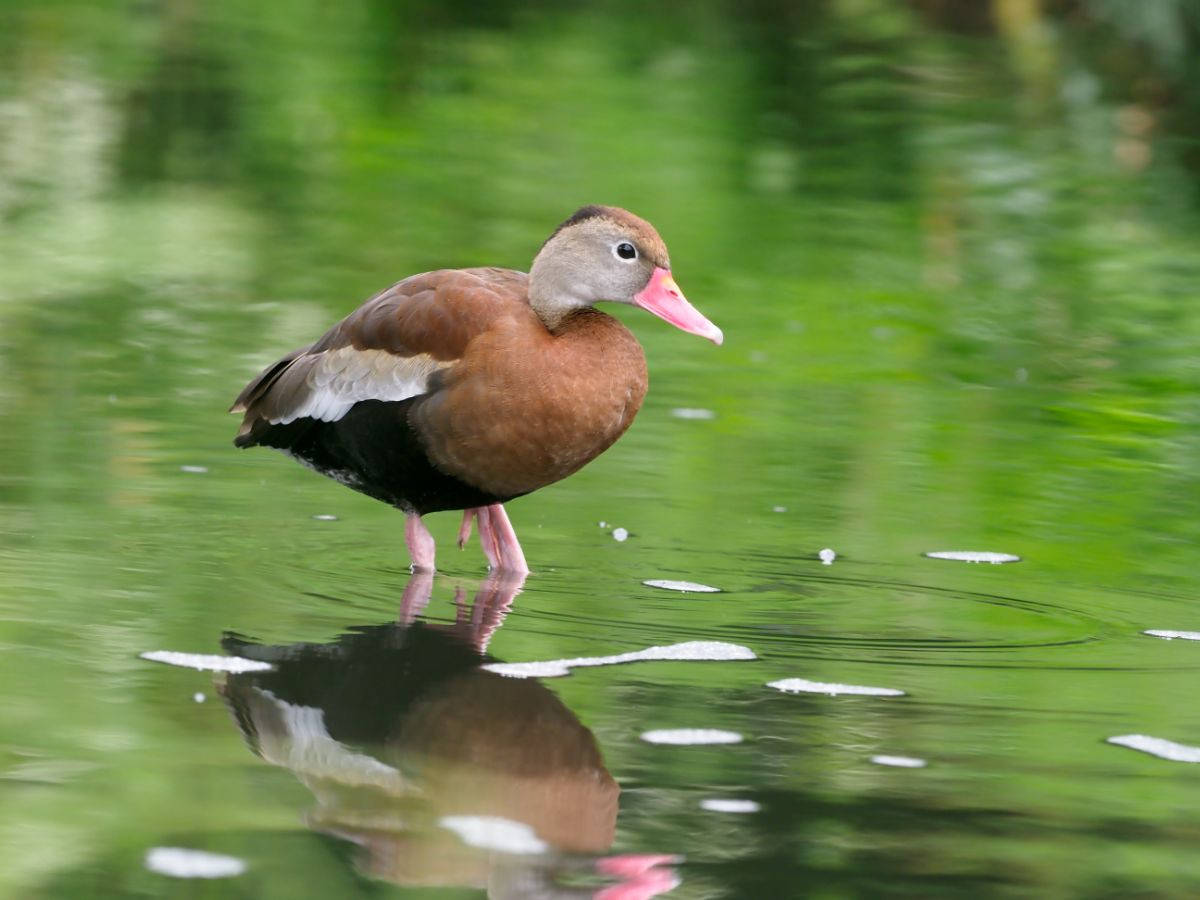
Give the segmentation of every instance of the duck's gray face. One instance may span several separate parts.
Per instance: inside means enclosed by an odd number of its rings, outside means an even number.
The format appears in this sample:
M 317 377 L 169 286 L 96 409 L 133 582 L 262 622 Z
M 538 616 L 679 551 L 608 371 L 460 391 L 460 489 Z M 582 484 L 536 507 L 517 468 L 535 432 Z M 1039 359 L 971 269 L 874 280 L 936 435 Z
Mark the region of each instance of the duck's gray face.
M 546 307 L 574 308 L 602 301 L 625 303 L 640 307 L 683 330 L 709 339 L 718 344 L 724 339 L 721 330 L 688 302 L 673 279 L 666 247 L 652 225 L 624 210 L 608 207 L 585 207 L 565 222 L 547 242 L 535 260 L 531 272 L 531 299 Z

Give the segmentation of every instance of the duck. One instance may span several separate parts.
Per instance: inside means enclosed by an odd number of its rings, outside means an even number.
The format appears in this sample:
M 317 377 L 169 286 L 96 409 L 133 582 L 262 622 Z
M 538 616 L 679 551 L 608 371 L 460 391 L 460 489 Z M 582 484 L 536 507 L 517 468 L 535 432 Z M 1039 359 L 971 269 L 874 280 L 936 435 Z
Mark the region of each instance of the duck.
M 690 334 L 721 344 L 724 333 L 688 301 L 673 278 L 667 247 L 651 223 L 620 207 L 587 205 L 574 212 L 551 233 L 533 259 L 528 273 L 500 267 L 445 269 L 412 275 L 375 294 L 314 342 L 271 363 L 244 387 L 229 411 L 243 415 L 234 446 L 275 448 L 323 475 L 405 513 L 405 540 L 413 571 L 435 571 L 436 546 L 422 517 L 437 511 L 462 510 L 457 544 L 465 548 L 475 522 L 489 569 L 524 576 L 531 571 L 504 504 L 569 476 L 604 452 L 630 428 L 649 386 L 644 351 L 634 335 L 620 320 L 594 307 L 604 301 L 635 306 Z

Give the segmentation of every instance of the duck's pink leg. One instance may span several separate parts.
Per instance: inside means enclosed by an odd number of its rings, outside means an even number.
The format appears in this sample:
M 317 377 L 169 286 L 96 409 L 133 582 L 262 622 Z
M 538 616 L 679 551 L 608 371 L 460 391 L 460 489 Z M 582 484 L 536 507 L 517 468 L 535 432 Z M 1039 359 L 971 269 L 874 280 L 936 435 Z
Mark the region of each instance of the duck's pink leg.
M 492 567 L 518 575 L 528 575 L 530 571 L 515 531 L 502 504 L 495 504 L 486 508 L 490 514 L 491 520 L 490 524 L 495 534 L 499 564 Z
M 491 570 L 523 576 L 528 575 L 529 571 L 521 546 L 502 504 L 494 504 L 490 506 L 466 509 L 459 532 L 459 547 L 463 548 L 470 536 L 472 519 L 477 517 L 481 545 Z
M 478 520 L 479 535 L 481 547 L 489 563 L 489 569 L 496 570 L 501 567 L 501 549 L 495 529 L 491 512 L 494 507 L 481 507 L 473 510 Z
M 474 508 L 468 508 L 463 511 L 463 518 L 458 535 L 458 545 L 460 550 L 464 549 L 471 536 L 472 528 L 472 521 L 478 510 Z
M 406 518 L 405 538 L 411 561 L 411 567 L 414 572 L 433 572 L 435 568 L 435 541 L 419 515 L 415 513 L 407 513 Z

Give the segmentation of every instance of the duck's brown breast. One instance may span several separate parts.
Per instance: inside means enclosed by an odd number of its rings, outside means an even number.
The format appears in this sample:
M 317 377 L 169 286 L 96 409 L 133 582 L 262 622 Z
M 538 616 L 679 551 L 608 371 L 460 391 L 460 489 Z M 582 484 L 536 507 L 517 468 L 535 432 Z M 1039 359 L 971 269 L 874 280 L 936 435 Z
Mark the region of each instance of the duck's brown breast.
M 589 307 L 574 313 L 554 332 L 529 327 L 528 320 L 513 319 L 476 338 L 458 365 L 445 373 L 442 387 L 414 405 L 411 419 L 435 467 L 465 482 L 498 495 L 519 495 L 568 476 L 603 452 L 627 430 L 644 399 L 648 381 L 644 354 L 635 337 L 616 319 Z

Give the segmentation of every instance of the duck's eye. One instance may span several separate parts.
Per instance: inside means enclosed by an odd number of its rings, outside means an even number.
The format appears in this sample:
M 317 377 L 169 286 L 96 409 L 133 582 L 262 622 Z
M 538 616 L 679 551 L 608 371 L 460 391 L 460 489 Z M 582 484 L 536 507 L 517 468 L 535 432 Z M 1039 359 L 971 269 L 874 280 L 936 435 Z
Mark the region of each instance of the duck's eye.
M 618 243 L 614 249 L 615 254 L 620 258 L 624 260 L 631 260 L 636 258 L 637 253 L 636 249 L 632 243 L 626 241 Z

